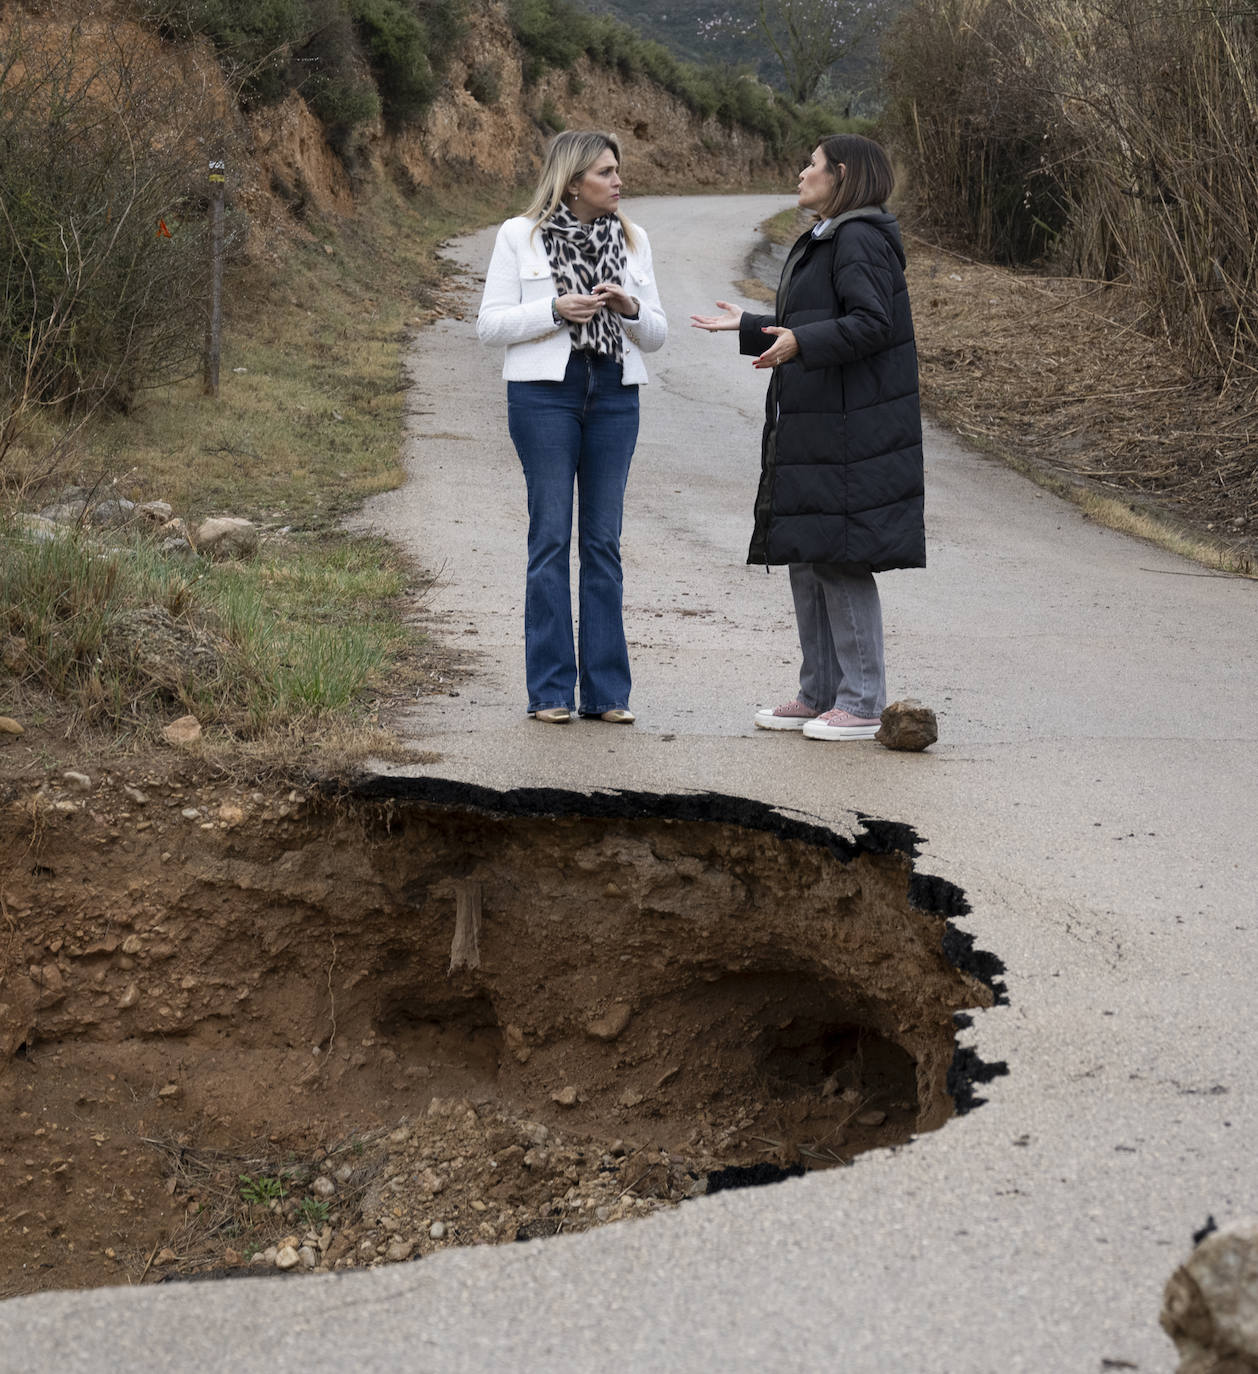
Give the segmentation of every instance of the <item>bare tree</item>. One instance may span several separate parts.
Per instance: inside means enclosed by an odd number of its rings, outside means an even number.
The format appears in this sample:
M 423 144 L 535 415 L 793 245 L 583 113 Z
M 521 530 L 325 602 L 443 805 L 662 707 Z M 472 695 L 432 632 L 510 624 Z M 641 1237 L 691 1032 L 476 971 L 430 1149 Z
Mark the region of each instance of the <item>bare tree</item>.
M 804 102 L 814 97 L 823 79 L 839 61 L 866 53 L 881 30 L 887 5 L 880 5 L 871 0 L 758 0 L 758 26 L 782 66 L 788 90 L 795 101 Z
M 0 47 L 0 412 L 0 485 L 25 485 L 51 474 L 83 419 L 103 407 L 127 407 L 140 389 L 191 374 L 199 358 L 204 301 L 204 150 L 199 140 L 222 122 L 221 102 L 193 67 L 182 71 L 149 35 L 92 18 L 38 23 L 15 18 L 5 24 Z

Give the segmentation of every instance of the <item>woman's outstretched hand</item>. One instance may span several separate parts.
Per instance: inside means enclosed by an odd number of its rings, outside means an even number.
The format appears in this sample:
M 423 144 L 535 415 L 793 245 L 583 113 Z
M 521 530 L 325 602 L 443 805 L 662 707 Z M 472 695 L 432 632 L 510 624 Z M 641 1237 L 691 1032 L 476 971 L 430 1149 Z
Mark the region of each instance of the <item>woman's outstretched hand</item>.
M 778 336 L 773 344 L 753 361 L 753 366 L 757 368 L 773 368 L 797 356 L 800 350 L 794 333 L 789 329 L 776 326 L 767 326 L 761 332 Z
M 717 301 L 716 305 L 723 313 L 713 316 L 691 315 L 692 327 L 703 329 L 710 332 L 732 330 L 738 330 L 743 313 L 742 309 L 725 302 Z

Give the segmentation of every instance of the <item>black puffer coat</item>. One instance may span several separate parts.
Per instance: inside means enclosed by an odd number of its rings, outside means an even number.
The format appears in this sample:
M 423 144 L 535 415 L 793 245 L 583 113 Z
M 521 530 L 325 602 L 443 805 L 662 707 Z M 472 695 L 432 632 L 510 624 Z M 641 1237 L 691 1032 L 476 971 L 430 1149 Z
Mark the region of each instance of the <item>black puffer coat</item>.
M 917 358 L 904 270 L 905 258 L 895 217 L 872 207 L 838 217 L 816 238 L 806 233 L 794 244 L 784 269 L 774 316 L 744 314 L 740 328 L 740 352 L 759 355 L 777 338 L 761 331 L 775 323 L 793 330 L 800 349 L 799 356 L 775 369 L 768 393 L 762 448 L 762 472 L 748 563 L 841 562 L 861 564 L 873 571 L 925 566 L 923 465 Z

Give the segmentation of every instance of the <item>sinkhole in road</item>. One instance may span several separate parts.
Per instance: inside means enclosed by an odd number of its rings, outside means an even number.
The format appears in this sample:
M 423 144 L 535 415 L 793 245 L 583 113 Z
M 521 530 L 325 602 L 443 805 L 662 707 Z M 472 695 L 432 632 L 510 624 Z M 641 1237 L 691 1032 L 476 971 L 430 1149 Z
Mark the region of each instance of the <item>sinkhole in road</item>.
M 968 908 L 957 887 L 915 871 L 916 838 L 907 827 L 864 818 L 854 839 L 750 801 L 707 794 L 501 792 L 435 779 L 378 778 L 273 804 L 260 794 L 137 832 L 96 811 L 97 829 L 60 812 L 35 833 L 3 837 L 27 847 L 2 880 L 11 938 L 0 1017 L 3 1176 L 21 1184 L 21 1206 L 10 1193 L 0 1292 L 212 1272 L 339 1269 L 419 1257 L 450 1244 L 534 1238 L 635 1215 L 704 1192 L 847 1163 L 861 1151 L 898 1145 L 975 1103 L 973 1084 L 1001 1071 L 956 1042 L 967 1012 L 1000 1001 L 1002 965 L 953 924 Z

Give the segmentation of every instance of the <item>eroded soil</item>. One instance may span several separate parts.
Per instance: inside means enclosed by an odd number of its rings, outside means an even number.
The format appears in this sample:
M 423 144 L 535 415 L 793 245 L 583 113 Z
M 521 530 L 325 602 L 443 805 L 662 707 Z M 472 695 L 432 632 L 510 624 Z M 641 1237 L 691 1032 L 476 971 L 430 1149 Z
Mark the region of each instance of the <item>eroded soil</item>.
M 424 781 L 382 780 L 350 795 L 243 789 L 189 772 L 103 775 L 86 795 L 59 780 L 10 783 L 0 817 L 0 1235 L 0 1293 L 164 1278 L 207 1271 L 344 1268 L 414 1258 L 446 1245 L 532 1238 L 642 1214 L 730 1181 L 729 1166 L 830 1167 L 944 1124 L 958 1092 L 955 1014 L 992 1003 L 998 961 L 974 952 L 946 918 L 965 910 L 957 890 L 913 873 L 907 833 L 873 824 L 856 843 L 729 798 L 498 794 Z

